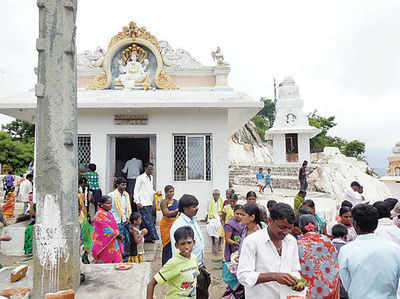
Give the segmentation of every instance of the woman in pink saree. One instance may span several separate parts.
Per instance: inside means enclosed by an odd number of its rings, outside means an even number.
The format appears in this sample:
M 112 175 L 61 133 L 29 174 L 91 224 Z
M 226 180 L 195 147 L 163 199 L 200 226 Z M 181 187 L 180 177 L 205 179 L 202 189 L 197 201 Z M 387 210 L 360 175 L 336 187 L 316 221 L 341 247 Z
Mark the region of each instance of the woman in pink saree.
M 93 237 L 93 244 L 92 253 L 96 264 L 97 263 L 122 263 L 122 253 L 124 250 L 122 241 L 122 237 L 119 232 L 117 224 L 111 212 L 109 212 L 112 207 L 112 199 L 108 196 L 104 196 L 99 199 L 99 208 L 95 216 L 93 223 L 94 228 Z

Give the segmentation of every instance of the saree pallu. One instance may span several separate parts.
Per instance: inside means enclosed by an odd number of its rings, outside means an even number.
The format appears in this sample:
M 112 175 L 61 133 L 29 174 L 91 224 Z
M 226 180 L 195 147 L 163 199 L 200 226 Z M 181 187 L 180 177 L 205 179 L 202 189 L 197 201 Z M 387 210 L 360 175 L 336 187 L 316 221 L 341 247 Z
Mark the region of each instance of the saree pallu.
M 162 252 L 162 265 L 164 265 L 171 257 L 172 259 L 172 252 L 170 236 L 170 230 L 176 218 L 170 218 L 163 216 L 163 217 L 160 222 L 160 231 L 163 249 Z
M 93 245 L 92 252 L 96 263 L 122 263 L 122 254 L 124 250 L 124 247 L 121 241 L 117 239 L 119 232 L 117 224 L 112 214 L 108 212 L 101 208 L 99 208 L 94 219 Z
M 331 242 L 326 236 L 316 233 L 312 233 L 308 232 L 298 242 L 298 246 L 301 269 L 301 276 L 306 279 L 309 285 L 308 286 L 306 298 L 335 299 L 340 299 L 339 268 L 335 246 Z
M 7 195 L 6 199 L 7 199 L 6 203 L 4 204 L 2 208 L 3 216 L 6 218 L 10 218 L 14 217 L 15 199 L 15 197 L 14 192 L 9 192 Z

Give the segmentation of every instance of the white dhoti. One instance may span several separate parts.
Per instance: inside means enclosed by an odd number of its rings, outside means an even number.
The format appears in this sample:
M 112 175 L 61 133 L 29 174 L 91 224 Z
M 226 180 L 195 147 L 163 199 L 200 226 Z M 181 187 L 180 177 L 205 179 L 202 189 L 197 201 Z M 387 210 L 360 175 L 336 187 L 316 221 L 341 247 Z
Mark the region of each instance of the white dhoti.
M 216 238 L 220 237 L 220 233 L 221 223 L 219 219 L 210 219 L 207 224 L 207 232 L 210 237 L 216 237 Z

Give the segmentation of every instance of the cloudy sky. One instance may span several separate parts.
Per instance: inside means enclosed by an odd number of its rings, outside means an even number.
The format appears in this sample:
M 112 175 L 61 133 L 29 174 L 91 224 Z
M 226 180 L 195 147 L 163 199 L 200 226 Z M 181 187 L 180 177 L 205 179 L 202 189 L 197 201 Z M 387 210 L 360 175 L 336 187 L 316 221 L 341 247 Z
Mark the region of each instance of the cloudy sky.
M 213 63 L 209 53 L 218 46 L 222 47 L 225 58 L 231 65 L 230 85 L 237 90 L 243 91 L 256 98 L 273 96 L 273 77 L 281 80 L 288 75 L 293 76 L 300 88 L 301 95 L 305 102 L 305 111 L 309 112 L 315 109 L 324 116 L 335 115 L 338 125 L 332 133 L 350 140 L 357 139 L 367 143 L 367 158 L 373 167 L 386 168 L 386 158 L 395 142 L 400 140 L 398 115 L 400 104 L 400 41 L 398 32 L 400 27 L 400 2 L 396 0 L 343 0 L 330 1 L 322 0 L 292 1 L 288 0 L 240 1 L 213 0 L 189 1 L 170 0 L 136 1 L 129 0 L 99 1 L 79 0 L 77 30 L 78 51 L 93 49 L 98 46 L 106 47 L 111 37 L 132 20 L 145 27 L 159 39 L 168 41 L 172 46 L 187 49 L 194 57 L 205 65 Z M 38 11 L 33 0 L 0 0 L 0 38 L 0 94 L 33 88 L 35 80 L 33 69 L 37 62 L 35 43 L 38 33 Z M 0 123 L 10 120 L 0 116 Z

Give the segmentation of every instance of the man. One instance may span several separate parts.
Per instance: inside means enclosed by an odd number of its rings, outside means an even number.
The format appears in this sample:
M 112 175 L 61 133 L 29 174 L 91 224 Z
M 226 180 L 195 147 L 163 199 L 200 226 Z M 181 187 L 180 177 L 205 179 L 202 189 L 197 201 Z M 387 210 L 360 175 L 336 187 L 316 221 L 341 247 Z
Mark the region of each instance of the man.
M 372 205 L 377 209 L 378 213 L 378 226 L 376 230 L 375 229 L 375 234 L 379 237 L 395 243 L 400 247 L 400 229 L 395 225 L 390 217 L 390 211 L 391 213 L 390 207 L 388 203 L 383 201 L 378 201 Z
M 353 207 L 363 201 L 363 197 L 361 193 L 360 192 L 362 187 L 361 186 L 357 181 L 353 181 L 350 186 L 350 188 L 347 188 L 344 192 L 344 200 L 346 200 L 350 202 L 353 206 Z
M 204 249 L 204 242 L 202 234 L 199 226 L 195 217 L 198 211 L 198 207 L 199 203 L 197 199 L 192 195 L 184 194 L 180 199 L 178 205 L 179 212 L 181 213 L 180 215 L 173 224 L 170 230 L 170 234 L 172 253 L 173 257 L 178 251 L 175 245 L 174 232 L 179 228 L 185 226 L 190 226 L 194 232 L 194 236 L 195 244 L 193 249 L 192 254 L 196 256 L 200 273 L 197 280 L 197 299 L 205 299 L 209 296 L 208 292 L 208 288 L 210 283 L 210 275 L 207 271 L 203 263 Z
M 142 224 L 140 229 L 146 228 L 148 232 L 145 236 L 145 242 L 149 242 L 154 243 L 155 240 L 159 240 L 153 219 L 152 212 L 153 201 L 155 193 L 156 193 L 153 188 L 153 178 L 152 174 L 153 168 L 153 164 L 148 162 L 145 166 L 145 172 L 137 177 L 134 191 L 135 197 L 135 202 L 137 206 L 139 212 L 142 216 Z
M 299 175 L 300 191 L 306 192 L 308 187 L 307 176 L 307 169 L 308 161 L 304 161 L 302 165 L 302 166 L 299 171 Z
M 125 163 L 124 168 L 120 171 L 125 174 L 128 181 L 128 185 L 127 190 L 133 201 L 134 197 L 134 191 L 137 177 L 140 175 L 143 169 L 143 165 L 142 161 L 133 157 L 133 158 L 129 160 Z
M 29 211 L 28 209 L 29 203 L 29 194 L 33 192 L 33 183 L 32 185 L 33 178 L 33 174 L 30 173 L 26 175 L 26 179 L 21 182 L 19 190 L 19 200 L 24 203 L 24 208 L 23 210 L 26 215 Z
M 119 232 L 124 236 L 123 243 L 124 245 L 123 260 L 126 261 L 128 260 L 130 253 L 130 240 L 128 227 L 129 223 L 129 219 L 132 213 L 131 208 L 130 202 L 129 195 L 126 191 L 127 181 L 123 178 L 118 178 L 116 183 L 117 187 L 114 191 L 108 194 L 112 200 L 112 208 L 110 211 L 113 215 L 115 219 L 118 226 Z
M 285 290 L 280 286 L 283 285 L 293 288 L 297 283 L 297 278 L 300 278 L 300 267 L 297 243 L 296 239 L 290 234 L 295 220 L 295 215 L 293 210 L 289 205 L 282 203 L 277 203 L 271 210 L 270 221 L 268 227 L 257 231 L 248 236 L 244 239 L 240 255 L 237 273 L 238 280 L 245 288 L 246 298 L 258 298 L 279 299 Z M 303 288 L 298 289 L 300 292 Z
M 89 188 L 90 193 L 91 191 L 93 201 L 95 208 L 96 212 L 97 210 L 97 204 L 98 200 L 102 197 L 102 190 L 100 189 L 99 182 L 99 176 L 97 172 L 96 171 L 97 167 L 96 164 L 90 163 L 88 167 L 88 171 L 84 173 L 83 177 L 86 178 Z
M 6 189 L 5 190 L 5 197 L 9 191 L 10 193 L 11 188 L 14 186 L 14 182 L 15 178 L 13 174 L 12 176 L 12 172 L 13 171 L 9 170 L 7 175 L 3 178 L 3 183 Z
M 381 299 L 397 299 L 396 293 L 398 286 L 400 274 L 400 248 L 394 243 L 377 237 L 374 232 L 378 225 L 378 210 L 372 206 L 365 204 L 359 204 L 352 209 L 353 225 L 358 235 L 356 239 L 342 247 L 339 256 L 340 276 L 343 286 L 348 292 L 350 299 L 364 299 L 368 298 Z

